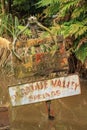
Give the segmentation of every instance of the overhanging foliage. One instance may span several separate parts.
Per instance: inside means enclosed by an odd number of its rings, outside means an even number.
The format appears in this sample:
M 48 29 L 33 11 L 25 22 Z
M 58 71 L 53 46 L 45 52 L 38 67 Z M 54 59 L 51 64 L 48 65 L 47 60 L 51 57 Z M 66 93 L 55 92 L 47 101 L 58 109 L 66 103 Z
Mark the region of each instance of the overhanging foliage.
M 87 38 L 87 9 L 87 1 L 85 0 L 48 0 L 50 1 L 44 0 L 42 0 L 38 3 L 40 3 L 40 6 L 47 6 L 47 8 L 49 8 L 53 5 L 55 5 L 55 3 L 58 3 L 59 6 L 54 6 L 54 10 L 57 10 L 57 16 L 55 20 L 56 25 L 55 23 L 54 28 L 53 29 L 59 26 L 60 26 L 56 32 L 58 33 L 56 34 L 63 34 L 64 38 L 66 38 L 70 36 L 70 37 L 74 36 L 74 38 L 75 38 L 73 43 L 74 45 L 73 51 L 75 52 L 77 57 L 78 57 L 83 63 L 87 56 L 86 50 L 87 52 L 87 40 L 85 41 L 84 42 L 83 38 Z M 80 43 L 82 43 L 81 45 L 77 50 L 77 46 L 78 47 Z

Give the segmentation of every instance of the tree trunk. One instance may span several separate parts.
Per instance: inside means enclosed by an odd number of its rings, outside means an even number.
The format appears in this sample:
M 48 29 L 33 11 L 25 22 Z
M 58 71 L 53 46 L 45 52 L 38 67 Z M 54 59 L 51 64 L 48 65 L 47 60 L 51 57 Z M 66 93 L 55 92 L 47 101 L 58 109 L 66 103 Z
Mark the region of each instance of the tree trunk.
M 8 12 L 11 13 L 11 8 L 12 0 L 8 0 Z
M 6 11 L 5 8 L 5 0 L 1 0 L 1 2 L 2 12 L 4 15 Z

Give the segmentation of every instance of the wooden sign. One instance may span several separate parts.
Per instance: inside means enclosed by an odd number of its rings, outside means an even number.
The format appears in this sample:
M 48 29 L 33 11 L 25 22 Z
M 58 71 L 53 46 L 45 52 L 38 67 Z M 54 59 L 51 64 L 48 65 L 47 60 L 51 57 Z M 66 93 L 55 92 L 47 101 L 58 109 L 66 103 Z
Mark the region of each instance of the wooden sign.
M 9 87 L 9 93 L 11 100 L 12 106 L 18 106 L 28 104 L 44 101 L 51 100 L 55 99 L 60 98 L 76 95 L 80 94 L 81 92 L 79 80 L 79 76 L 75 74 L 76 75 L 71 75 L 64 77 L 57 78 L 41 81 L 31 83 L 21 84 L 14 86 Z
M 17 48 L 17 54 L 20 55 L 21 59 L 21 61 L 15 57 L 14 53 L 13 55 L 13 64 L 14 74 L 16 78 L 24 78 L 28 77 L 37 76 L 50 75 L 50 73 L 55 72 L 61 71 L 65 71 L 68 72 L 68 58 L 66 50 L 65 52 L 65 48 L 63 44 L 64 43 L 60 43 L 60 44 L 52 46 L 51 45 L 47 44 L 42 45 L 42 43 L 39 47 L 37 46 L 29 48 L 30 47 L 25 47 Z M 53 48 L 57 48 L 56 50 Z M 49 47 L 47 46 L 49 45 Z

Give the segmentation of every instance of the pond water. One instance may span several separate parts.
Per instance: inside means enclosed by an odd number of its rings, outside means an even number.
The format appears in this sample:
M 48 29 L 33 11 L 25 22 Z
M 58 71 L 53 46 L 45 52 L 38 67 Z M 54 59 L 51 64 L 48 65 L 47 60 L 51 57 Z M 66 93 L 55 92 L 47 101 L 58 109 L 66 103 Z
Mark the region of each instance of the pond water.
M 11 125 L 11 129 L 14 130 L 87 130 L 87 80 L 83 81 L 84 80 L 80 80 L 81 86 L 81 94 L 79 95 L 54 100 L 52 100 L 51 104 L 55 117 L 55 119 L 53 120 L 49 120 L 48 117 L 47 110 L 45 102 L 43 102 L 27 105 L 16 107 L 11 108 L 10 119 Z

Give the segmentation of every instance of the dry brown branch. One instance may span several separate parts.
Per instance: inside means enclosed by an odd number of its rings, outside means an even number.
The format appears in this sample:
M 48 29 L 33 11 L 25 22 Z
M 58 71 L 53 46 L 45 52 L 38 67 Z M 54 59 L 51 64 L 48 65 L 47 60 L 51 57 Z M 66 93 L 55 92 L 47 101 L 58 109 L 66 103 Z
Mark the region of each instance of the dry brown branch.
M 84 43 L 87 43 L 87 37 L 85 37 L 81 39 L 77 47 L 77 51 Z
M 0 127 L 0 130 L 9 130 L 10 128 L 9 124 L 8 126 L 6 126 Z

